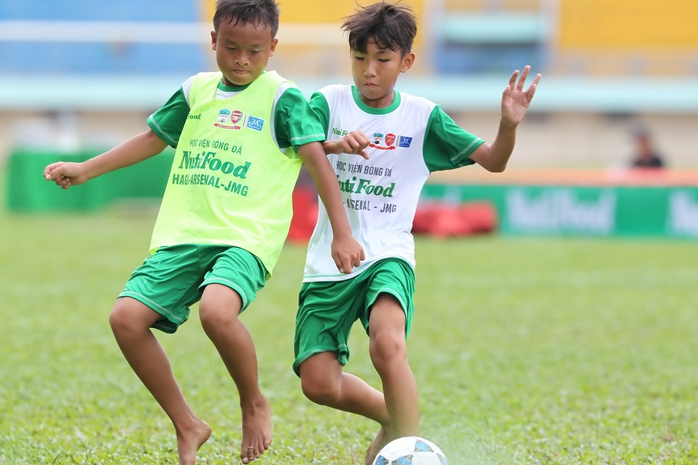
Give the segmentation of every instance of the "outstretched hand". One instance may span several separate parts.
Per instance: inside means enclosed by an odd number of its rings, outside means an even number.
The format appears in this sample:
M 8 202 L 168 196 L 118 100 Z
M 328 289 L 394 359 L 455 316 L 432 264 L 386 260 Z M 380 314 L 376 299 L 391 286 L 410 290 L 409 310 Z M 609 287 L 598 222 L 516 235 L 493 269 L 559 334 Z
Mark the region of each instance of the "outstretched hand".
M 46 180 L 55 182 L 59 186 L 64 189 L 67 189 L 73 185 L 78 185 L 86 182 L 88 179 L 84 171 L 82 164 L 69 162 L 57 162 L 47 166 L 43 173 Z
M 534 96 L 537 85 L 542 77 L 541 74 L 537 74 L 534 80 L 526 91 L 524 85 L 531 68 L 527 65 L 519 77 L 519 70 L 514 71 L 510 79 L 509 84 L 503 93 L 501 106 L 502 118 L 504 122 L 514 126 L 518 125 L 522 120 Z

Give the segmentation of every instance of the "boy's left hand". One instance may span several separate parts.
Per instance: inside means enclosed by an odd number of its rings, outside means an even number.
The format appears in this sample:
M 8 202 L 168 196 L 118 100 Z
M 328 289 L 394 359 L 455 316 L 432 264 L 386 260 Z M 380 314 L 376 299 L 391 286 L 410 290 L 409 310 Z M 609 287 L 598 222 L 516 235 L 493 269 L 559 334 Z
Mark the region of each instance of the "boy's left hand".
M 334 236 L 331 247 L 331 254 L 340 273 L 348 274 L 352 272 L 353 267 L 358 267 L 365 258 L 365 253 L 363 248 L 356 240 L 353 236 Z
M 520 75 L 518 69 L 513 73 L 510 79 L 509 84 L 503 93 L 501 108 L 502 116 L 502 120 L 510 125 L 517 126 L 522 120 L 534 96 L 537 85 L 541 78 L 541 74 L 537 74 L 533 82 L 528 89 L 524 91 L 524 85 L 531 68 L 527 65 L 524 69 L 519 78 L 517 84 L 517 77 Z

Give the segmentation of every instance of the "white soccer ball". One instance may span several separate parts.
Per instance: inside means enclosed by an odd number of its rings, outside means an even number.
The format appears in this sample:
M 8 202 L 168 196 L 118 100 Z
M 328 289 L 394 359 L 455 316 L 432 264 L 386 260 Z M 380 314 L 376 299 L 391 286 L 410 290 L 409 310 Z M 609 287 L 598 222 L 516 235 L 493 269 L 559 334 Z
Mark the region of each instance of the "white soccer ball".
M 442 451 L 433 443 L 423 438 L 412 436 L 399 438 L 387 444 L 378 454 L 372 465 L 448 465 L 448 461 Z

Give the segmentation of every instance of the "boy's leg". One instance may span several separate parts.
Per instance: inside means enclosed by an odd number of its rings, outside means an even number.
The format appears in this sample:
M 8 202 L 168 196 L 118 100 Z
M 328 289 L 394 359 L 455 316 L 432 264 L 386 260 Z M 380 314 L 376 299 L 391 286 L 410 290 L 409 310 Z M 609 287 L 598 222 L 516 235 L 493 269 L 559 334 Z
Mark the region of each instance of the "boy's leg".
M 299 308 L 296 319 L 296 330 L 294 342 L 295 360 L 294 369 L 301 379 L 302 390 L 307 397 L 316 403 L 363 416 L 372 419 L 381 425 L 380 432 L 367 453 L 366 463 L 370 464 L 375 456 L 369 457 L 370 451 L 378 444 L 385 445 L 394 435 L 383 394 L 356 376 L 343 372 L 343 365 L 348 362 L 349 354 L 347 343 L 351 329 L 358 316 L 365 311 L 365 301 L 373 272 L 369 270 L 354 278 L 345 281 L 304 283 L 299 296 Z
M 253 341 L 246 327 L 239 321 L 238 316 L 242 308 L 242 300 L 240 294 L 229 287 L 219 284 L 207 284 L 204 290 L 199 309 L 201 322 L 204 330 L 218 351 L 239 392 L 242 417 L 242 432 L 241 459 L 243 463 L 248 463 L 256 459 L 270 447 L 272 437 L 270 405 L 259 389 L 257 359 Z
M 176 430 L 180 465 L 194 464 L 197 450 L 209 438 L 211 431 L 208 425 L 196 416 L 187 403 L 175 379 L 167 356 L 159 342 L 149 329 L 161 316 L 142 303 L 129 297 L 120 297 L 116 302 L 110 314 L 109 321 L 118 345 L 131 367 L 171 420 Z
M 391 435 L 381 431 L 369 448 L 366 461 L 373 460 L 380 449 L 394 437 L 419 436 L 419 404 L 417 384 L 408 362 L 405 337 L 406 323 L 406 315 L 400 303 L 392 294 L 380 293 L 371 309 L 369 319 L 369 332 L 370 342 L 369 351 L 372 362 L 382 381 L 385 402 L 393 430 Z
M 314 355 L 300 364 L 299 368 L 302 390 L 306 397 L 315 403 L 348 412 L 360 415 L 378 422 L 383 428 L 390 430 L 390 420 L 382 393 L 369 385 L 361 379 L 355 376 L 344 372 L 335 352 L 324 352 Z
M 300 364 L 299 369 L 302 389 L 307 398 L 316 403 L 363 416 L 379 423 L 381 428 L 366 453 L 365 464 L 370 465 L 382 447 L 395 438 L 383 393 L 370 386 L 360 378 L 344 372 L 335 352 L 322 352 L 311 357 Z

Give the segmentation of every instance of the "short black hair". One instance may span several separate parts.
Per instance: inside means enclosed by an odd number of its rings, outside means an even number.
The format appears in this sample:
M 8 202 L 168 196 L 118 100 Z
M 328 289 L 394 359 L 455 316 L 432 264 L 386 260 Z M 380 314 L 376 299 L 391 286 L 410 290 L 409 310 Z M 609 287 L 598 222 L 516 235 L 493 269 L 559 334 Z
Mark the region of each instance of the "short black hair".
M 214 30 L 217 31 L 221 23 L 231 23 L 235 26 L 243 26 L 250 23 L 256 26 L 262 25 L 266 28 L 270 29 L 272 38 L 275 38 L 278 31 L 279 23 L 279 7 L 275 0 L 217 0 L 215 13 L 213 19 Z
M 397 3 L 393 4 L 382 1 L 364 7 L 359 6 L 355 13 L 344 18 L 342 29 L 349 33 L 349 44 L 351 49 L 366 54 L 368 42 L 373 41 L 380 48 L 395 51 L 401 51 L 403 56 L 412 50 L 412 46 L 417 30 L 417 19 L 413 10 L 408 6 Z

